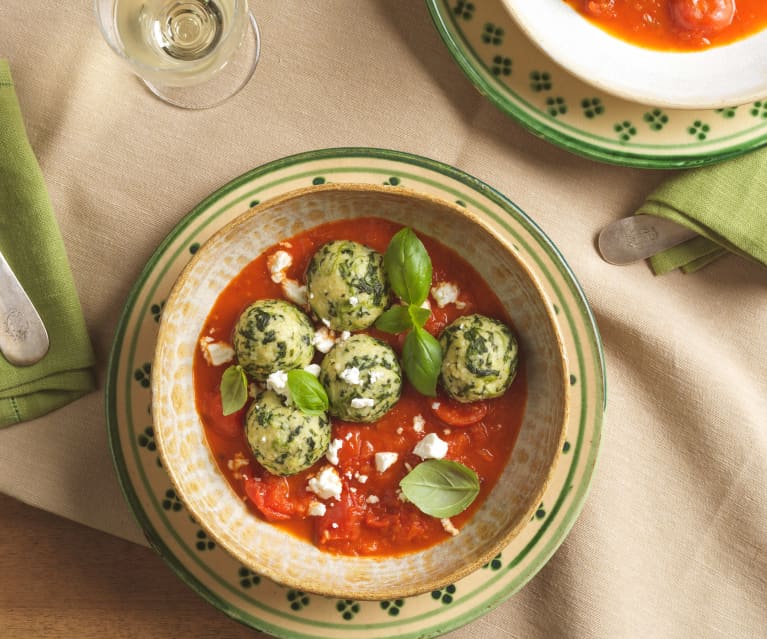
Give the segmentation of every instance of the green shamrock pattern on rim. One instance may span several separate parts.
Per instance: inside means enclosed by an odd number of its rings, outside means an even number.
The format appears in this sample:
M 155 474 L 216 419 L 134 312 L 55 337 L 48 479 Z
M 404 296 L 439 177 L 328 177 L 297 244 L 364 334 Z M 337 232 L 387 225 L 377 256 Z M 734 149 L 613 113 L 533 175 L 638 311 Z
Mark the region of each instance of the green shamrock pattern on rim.
M 427 0 L 433 18 L 450 52 L 479 90 L 501 109 L 544 138 L 577 153 L 613 163 L 660 168 L 703 165 L 767 144 L 767 99 L 740 107 L 733 105 L 714 110 L 685 111 L 669 109 L 633 103 L 608 94 L 571 75 L 556 65 L 528 39 L 515 23 L 501 0 L 482 3 L 459 0 Z M 714 115 L 723 124 L 715 126 L 710 122 Z M 611 113 L 610 121 L 599 117 Z

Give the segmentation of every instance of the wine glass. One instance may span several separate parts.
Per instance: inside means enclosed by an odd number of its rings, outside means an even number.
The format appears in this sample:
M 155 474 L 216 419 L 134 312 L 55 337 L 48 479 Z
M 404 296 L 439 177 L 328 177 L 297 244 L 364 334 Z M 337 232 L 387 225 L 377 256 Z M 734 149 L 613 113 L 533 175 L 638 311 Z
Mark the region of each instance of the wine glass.
M 238 92 L 250 79 L 256 67 L 260 52 L 260 35 L 258 25 L 245 0 L 95 0 L 95 10 L 101 31 L 108 44 L 156 96 L 173 105 L 191 109 L 203 109 L 218 105 Z

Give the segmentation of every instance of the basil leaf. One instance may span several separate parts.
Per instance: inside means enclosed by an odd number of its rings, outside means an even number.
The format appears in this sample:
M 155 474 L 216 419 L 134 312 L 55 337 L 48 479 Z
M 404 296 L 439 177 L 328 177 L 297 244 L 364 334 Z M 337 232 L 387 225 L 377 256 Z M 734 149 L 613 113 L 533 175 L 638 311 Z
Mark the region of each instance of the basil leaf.
M 399 483 L 405 497 L 423 512 L 434 517 L 443 518 L 454 516 L 464 511 L 478 495 L 480 486 L 478 476 L 473 470 L 458 462 L 444 459 L 440 460 L 427 460 L 417 465 Z
M 248 384 L 246 374 L 240 365 L 234 365 L 227 368 L 223 373 L 220 384 L 220 390 L 223 416 L 227 416 L 238 411 L 245 405 L 248 395 Z
M 329 404 L 327 393 L 317 378 L 309 372 L 302 370 L 296 369 L 287 372 L 287 384 L 292 399 L 295 405 L 304 413 L 310 415 L 320 415 L 328 410 Z
M 439 375 L 442 362 L 442 352 L 439 342 L 429 333 L 421 327 L 415 327 L 406 337 L 403 347 L 403 368 L 408 379 L 419 392 L 428 396 L 435 396 L 437 379 Z
M 409 315 L 413 326 L 422 328 L 425 324 L 431 314 L 430 310 L 421 306 L 409 305 L 408 308 Z
M 387 333 L 395 334 L 403 332 L 411 328 L 413 323 L 407 306 L 400 305 L 394 305 L 382 314 L 375 322 L 375 327 Z
M 422 242 L 410 228 L 405 227 L 395 234 L 389 244 L 384 256 L 384 265 L 392 290 L 406 303 L 418 306 L 427 298 L 431 284 L 432 276 L 432 265 L 428 254 Z

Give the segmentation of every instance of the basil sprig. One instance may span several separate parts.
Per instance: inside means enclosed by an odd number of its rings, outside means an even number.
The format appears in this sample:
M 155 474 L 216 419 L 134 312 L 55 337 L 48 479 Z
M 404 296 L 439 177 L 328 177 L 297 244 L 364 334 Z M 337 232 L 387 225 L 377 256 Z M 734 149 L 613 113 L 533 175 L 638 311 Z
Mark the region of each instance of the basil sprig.
M 232 365 L 225 370 L 222 376 L 220 384 L 220 390 L 223 416 L 227 416 L 238 411 L 245 405 L 248 395 L 248 384 L 246 375 L 243 369 L 240 365 Z
M 475 471 L 457 461 L 443 460 L 427 460 L 417 465 L 400 481 L 400 487 L 404 496 L 424 513 L 439 518 L 447 518 L 461 513 L 472 503 L 479 493 L 479 480 Z
M 384 256 L 384 266 L 392 289 L 406 304 L 392 306 L 379 317 L 374 325 L 380 330 L 394 334 L 408 331 L 403 348 L 403 369 L 408 379 L 418 391 L 425 395 L 436 396 L 436 385 L 442 362 L 442 352 L 438 341 L 423 328 L 430 315 L 430 311 L 422 306 L 428 296 L 432 279 L 432 266 L 430 258 L 422 242 L 410 228 L 405 227 L 395 234 L 389 244 Z
M 431 285 L 432 273 L 432 266 L 430 258 L 422 242 L 410 228 L 406 227 L 399 231 L 392 237 L 384 256 L 384 266 L 392 289 L 405 303 L 419 307 L 426 299 Z
M 297 369 L 287 372 L 287 383 L 293 403 L 303 412 L 308 415 L 320 415 L 326 412 L 329 406 L 329 402 L 327 394 L 324 388 L 316 377 L 312 374 L 304 370 Z

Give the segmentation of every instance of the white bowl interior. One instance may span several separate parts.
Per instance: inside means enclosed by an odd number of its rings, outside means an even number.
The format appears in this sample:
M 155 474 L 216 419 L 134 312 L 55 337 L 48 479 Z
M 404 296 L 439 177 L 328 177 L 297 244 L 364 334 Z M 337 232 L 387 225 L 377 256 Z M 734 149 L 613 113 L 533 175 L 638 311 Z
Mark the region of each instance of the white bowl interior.
M 689 109 L 720 108 L 748 103 L 767 95 L 767 30 L 731 44 L 694 52 L 662 52 L 635 46 L 610 35 L 590 22 L 562 0 L 503 0 L 511 15 L 530 38 L 557 63 L 574 75 L 606 92 L 630 100 L 650 105 Z
M 175 286 L 164 310 L 153 371 L 153 414 L 156 436 L 165 466 L 177 490 L 195 518 L 219 544 L 256 572 L 289 586 L 330 596 L 375 599 L 409 596 L 448 584 L 490 560 L 529 520 L 540 499 L 561 448 L 567 411 L 566 366 L 551 305 L 500 230 L 491 222 L 452 205 L 398 189 L 357 186 L 336 187 L 331 185 L 303 191 L 257 207 L 220 231 L 200 249 Z M 528 377 L 528 399 L 523 424 L 512 457 L 494 491 L 459 535 L 422 552 L 385 560 L 332 555 L 287 534 L 252 515 L 220 474 L 206 441 L 193 401 L 192 360 L 199 333 L 206 316 L 222 289 L 245 265 L 274 243 L 329 220 L 377 215 L 408 225 L 441 241 L 461 253 L 493 287 L 509 313 L 519 337 L 522 362 Z

